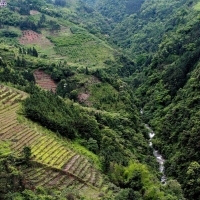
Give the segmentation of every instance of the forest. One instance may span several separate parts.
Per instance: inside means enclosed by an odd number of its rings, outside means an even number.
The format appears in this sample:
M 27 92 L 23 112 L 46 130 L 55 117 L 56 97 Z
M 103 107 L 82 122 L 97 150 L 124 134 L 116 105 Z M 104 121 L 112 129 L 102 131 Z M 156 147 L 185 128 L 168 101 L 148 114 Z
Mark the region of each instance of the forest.
M 156 199 L 167 200 L 193 200 L 200 199 L 200 170 L 199 133 L 200 127 L 199 120 L 200 48 L 199 30 L 200 20 L 200 4 L 198 0 L 159 1 L 151 0 L 54 0 L 8 0 L 8 6 L 0 8 L 0 86 L 0 117 L 1 121 L 0 140 L 0 199 L 24 200 L 29 199 L 79 199 L 152 200 Z M 156 149 L 164 158 L 164 174 L 167 178 L 165 185 L 160 182 L 163 173 L 159 169 L 159 164 L 153 154 Z M 51 89 L 43 90 L 43 85 L 53 83 L 57 86 L 55 91 Z M 146 124 L 151 127 L 155 134 L 149 146 L 150 136 Z M 20 131 L 23 127 L 17 128 L 19 124 L 29 129 L 25 132 Z M 39 179 L 42 173 L 49 178 Z

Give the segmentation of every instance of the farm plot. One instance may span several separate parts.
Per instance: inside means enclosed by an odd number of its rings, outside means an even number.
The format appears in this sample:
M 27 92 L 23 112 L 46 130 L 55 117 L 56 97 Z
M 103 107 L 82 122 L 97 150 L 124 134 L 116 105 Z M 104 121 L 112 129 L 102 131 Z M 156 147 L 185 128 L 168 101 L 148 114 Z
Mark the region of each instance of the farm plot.
M 43 47 L 48 47 L 50 46 L 51 48 L 52 44 L 46 37 L 41 34 L 39 34 L 31 30 L 25 30 L 23 31 L 22 32 L 22 37 L 19 38 L 19 42 L 23 45 L 31 44 L 35 44 Z
M 36 70 L 34 73 L 35 81 L 36 79 L 36 84 L 37 84 L 42 88 L 46 90 L 50 90 L 51 92 L 51 89 L 54 93 L 56 92 L 56 88 L 57 86 L 55 82 L 51 79 L 51 76 L 45 73 L 41 70 Z
M 105 186 L 102 174 L 94 168 L 87 158 L 69 149 L 63 144 L 51 136 L 37 131 L 27 124 L 18 121 L 16 112 L 20 107 L 19 101 L 24 99 L 27 95 L 10 88 L 6 87 L 0 85 L 0 140 L 10 141 L 11 147 L 16 153 L 20 154 L 24 147 L 25 146 L 30 146 L 32 153 L 32 162 L 36 163 L 38 167 L 29 168 L 24 172 L 28 178 L 33 184 L 35 186 L 39 186 L 39 185 L 57 188 L 61 189 L 65 189 L 70 186 L 75 189 L 77 189 L 81 192 L 82 189 L 92 191 L 92 197 L 98 198 L 99 193 L 101 192 L 101 188 L 105 188 Z

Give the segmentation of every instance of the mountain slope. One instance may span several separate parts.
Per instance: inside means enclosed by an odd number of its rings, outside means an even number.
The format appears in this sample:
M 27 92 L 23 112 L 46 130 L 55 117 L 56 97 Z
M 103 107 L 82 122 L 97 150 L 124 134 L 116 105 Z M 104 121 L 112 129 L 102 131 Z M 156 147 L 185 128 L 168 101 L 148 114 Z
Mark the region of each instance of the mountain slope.
M 192 3 L 184 1 L 161 1 L 155 5 L 153 1 L 103 1 L 103 5 L 99 2 L 92 8 L 80 1 L 46 1 L 30 0 L 21 4 L 17 1 L 11 1 L 8 7 L 0 10 L 2 22 L 1 38 L 0 81 L 7 83 L 31 94 L 23 102 L 23 114 L 30 119 L 53 131 L 52 135 L 36 133 L 38 129 L 33 122 L 26 123 L 30 128 L 22 126 L 23 131 L 14 136 L 12 125 L 19 129 L 16 118 L 11 108 L 7 118 L 3 122 L 6 133 L 2 132 L 2 137 L 13 137 L 15 144 L 11 146 L 18 152 L 24 149 L 24 145 L 29 145 L 33 152 L 32 157 L 36 169 L 30 168 L 24 170 L 24 174 L 36 185 L 43 186 L 53 192 L 53 185 L 59 190 L 70 190 L 70 184 L 75 191 L 80 188 L 81 196 L 93 199 L 103 195 L 109 196 L 113 199 L 184 199 L 179 183 L 175 180 L 171 180 L 171 175 L 176 178 L 184 185 L 180 175 L 184 170 L 174 170 L 172 174 L 168 167 L 170 159 L 178 144 L 177 140 L 173 141 L 171 152 L 168 148 L 169 140 L 162 135 L 161 129 L 166 109 L 171 109 L 170 105 L 181 87 L 184 87 L 198 60 L 198 18 L 193 10 Z M 143 120 L 151 124 L 158 133 L 153 145 L 169 159 L 166 163 L 168 179 L 167 185 L 162 185 L 159 181 L 161 175 L 158 171 L 158 165 L 153 155 L 153 150 L 149 145 L 149 139 L 148 132 L 145 128 Z M 56 93 L 43 91 L 35 85 L 35 78 L 38 71 L 54 83 L 53 92 L 57 84 Z M 189 165 L 189 180 L 193 180 L 193 171 L 198 172 L 198 163 L 192 161 Z M 144 120 L 139 112 L 142 107 L 144 111 Z M 193 192 L 185 186 L 185 194 Z M 91 166 L 90 159 L 100 171 Z M 108 184 L 103 182 L 104 178 L 113 183 Z M 166 30 L 168 35 L 163 38 L 162 35 Z M 2 120 L 4 117 L 4 110 L 2 110 Z M 147 49 L 146 40 L 150 44 Z M 133 37 L 127 42 L 127 37 Z M 173 24 L 177 26 L 167 27 Z M 157 30 L 151 28 L 157 26 Z M 183 13 L 181 9 L 186 9 Z M 167 124 L 168 129 L 171 124 Z M 106 175 L 102 176 L 103 171 Z M 184 40 L 180 39 L 185 36 Z
M 1 141 L 10 141 L 10 146 L 12 150 L 19 154 L 20 154 L 25 146 L 31 147 L 32 159 L 36 165 L 35 167 L 25 170 L 24 174 L 34 187 L 38 186 L 42 186 L 58 188 L 62 190 L 68 187 L 71 185 L 75 188 L 81 193 L 85 195 L 87 188 L 89 193 L 94 197 L 91 198 L 97 198 L 100 191 L 104 186 L 104 179 L 102 175 L 99 171 L 95 169 L 87 158 L 78 154 L 72 150 L 66 147 L 70 145 L 63 145 L 63 142 L 57 138 L 44 133 L 32 124 L 26 124 L 22 122 L 18 122 L 16 111 L 19 109 L 20 105 L 17 101 L 26 98 L 26 94 L 12 90 L 9 88 L 1 85 L 1 92 L 0 90 L 2 104 L 0 114 L 1 123 L 0 138 Z M 80 191 L 83 187 L 84 192 Z
M 181 22 L 176 27 L 176 31 L 170 30 L 163 38 L 158 51 L 153 58 L 151 64 L 136 78 L 142 82 L 137 91 L 139 96 L 142 98 L 142 102 L 140 106 L 144 107 L 145 118 L 155 129 L 156 133 L 156 137 L 153 142 L 155 147 L 166 157 L 166 172 L 168 176 L 177 177 L 178 181 L 182 184 L 187 199 L 199 199 L 198 185 L 197 182 L 198 176 L 194 178 L 198 170 L 199 152 L 196 147 L 198 144 L 198 102 L 199 96 L 198 92 L 199 62 L 200 49 L 199 48 L 199 33 L 198 29 L 199 23 L 199 13 L 196 8 L 196 4 L 191 4 L 186 10 Z

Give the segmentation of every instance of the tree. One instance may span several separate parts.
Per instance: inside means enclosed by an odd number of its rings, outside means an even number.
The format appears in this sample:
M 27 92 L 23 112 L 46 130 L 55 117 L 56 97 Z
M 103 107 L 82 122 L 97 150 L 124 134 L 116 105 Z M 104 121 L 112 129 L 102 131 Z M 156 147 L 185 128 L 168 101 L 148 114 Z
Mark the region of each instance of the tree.
M 166 193 L 173 194 L 171 195 L 175 196 L 179 199 L 184 199 L 183 194 L 183 190 L 182 192 L 181 186 L 178 182 L 177 180 L 168 180 L 166 185 L 164 186 Z
M 136 191 L 132 190 L 134 189 L 128 188 L 126 189 L 121 190 L 119 194 L 113 199 L 118 200 L 141 200 L 143 199 L 140 193 Z
M 70 99 L 74 99 L 72 100 L 76 101 L 78 97 L 78 91 L 76 90 L 72 90 L 70 93 L 70 97 L 69 95 Z
M 89 72 L 88 67 L 86 67 L 85 72 L 86 75 L 89 75 Z
M 185 185 L 187 189 L 187 192 L 186 197 L 189 199 L 199 199 L 200 197 L 200 175 L 199 177 L 200 171 L 200 164 L 198 162 L 194 161 L 195 162 L 191 162 L 187 170 L 187 171 L 186 175 L 187 174 L 185 182 Z
M 62 6 L 62 7 L 66 6 L 66 0 L 55 0 L 55 5 Z
M 98 152 L 99 148 L 97 142 L 97 141 L 92 138 L 89 138 L 88 142 L 87 140 L 87 145 L 88 149 L 96 154 Z
M 125 187 L 131 188 L 135 191 L 140 191 L 142 189 L 143 185 L 141 178 L 141 172 L 136 170 L 134 171 L 133 171 L 132 175 L 125 184 L 127 186 Z
M 34 57 L 38 57 L 38 53 L 36 49 L 33 47 L 32 52 L 32 53 Z
M 28 163 L 29 159 L 30 161 L 31 153 L 31 148 L 27 146 L 26 145 L 23 149 L 23 155 L 26 162 Z

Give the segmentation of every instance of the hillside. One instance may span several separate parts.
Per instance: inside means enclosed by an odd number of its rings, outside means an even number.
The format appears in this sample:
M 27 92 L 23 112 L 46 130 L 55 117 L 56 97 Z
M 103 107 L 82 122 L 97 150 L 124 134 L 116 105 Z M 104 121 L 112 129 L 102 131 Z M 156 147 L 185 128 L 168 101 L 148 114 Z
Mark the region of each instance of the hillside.
M 21 117 L 17 115 L 16 111 L 19 111 L 20 105 L 18 101 L 26 98 L 26 94 L 14 90 L 7 87 L 1 86 L 1 102 L 2 102 L 0 118 L 1 118 L 1 126 L 0 137 L 1 141 L 10 141 L 9 145 L 12 151 L 20 155 L 24 147 L 26 146 L 30 147 L 32 156 L 31 158 L 33 166 L 23 170 L 25 178 L 35 187 L 39 186 L 56 188 L 62 191 L 70 186 L 72 191 L 77 190 L 81 196 L 82 193 L 89 193 L 93 199 L 98 198 L 98 193 L 102 193 L 100 189 L 105 190 L 106 186 L 104 186 L 104 179 L 101 173 L 97 170 L 95 168 L 89 160 L 72 149 L 72 145 L 64 139 L 60 139 L 52 134 L 48 134 L 45 130 L 43 130 L 37 125 L 32 123 L 24 122 Z
M 17 189 L 17 187 L 25 187 L 26 189 L 33 190 L 43 187 L 53 191 L 58 190 L 57 198 L 62 199 L 62 193 L 68 196 L 72 195 L 75 198 L 84 198 L 95 199 L 101 197 L 108 197 L 113 198 L 120 189 L 106 181 L 106 177 L 98 170 L 96 168 L 97 161 L 94 155 L 81 148 L 62 137 L 58 136 L 44 128 L 30 121 L 25 120 L 24 116 L 21 115 L 20 106 L 20 102 L 28 96 L 20 91 L 3 86 L 1 86 L 1 111 L 0 115 L 1 121 L 1 127 L 0 138 L 2 142 L 6 142 L 10 148 L 10 152 L 4 147 L 2 147 L 1 154 L 1 160 L 6 163 L 12 170 L 8 172 L 13 175 L 17 171 L 12 169 L 14 165 L 23 174 L 21 177 L 22 183 L 15 183 L 13 190 L 14 193 Z M 145 191 L 145 196 L 152 196 L 150 191 L 161 184 L 153 182 L 152 181 L 153 176 L 145 165 L 135 162 L 123 170 L 130 173 L 132 170 L 141 171 L 142 184 L 149 189 Z M 27 148 L 30 149 L 30 158 L 26 158 L 26 160 L 22 162 L 22 158 L 20 158 Z M 166 192 L 159 191 L 154 195 L 159 196 L 164 198 L 165 194 L 169 192 L 164 186 L 162 190 Z M 13 151 L 15 156 L 14 162 L 10 163 L 10 157 L 6 157 Z M 9 188 L 5 187 L 1 189 L 1 196 L 6 198 L 6 196 L 2 196 L 2 194 L 9 190 Z M 125 191 L 118 195 L 125 195 L 129 194 Z M 10 181 L 4 178 L 4 182 L 10 183 L 8 182 Z M 114 181 L 120 181 L 117 176 Z M 41 102 L 39 98 L 37 102 Z M 4 151 L 8 151 L 6 155 Z M 83 152 L 83 156 L 79 154 Z M 30 191 L 28 195 L 32 195 Z M 136 193 L 132 195 L 140 195 Z M 89 155 L 90 160 L 87 159 Z M 113 172 L 113 179 L 115 175 Z M 115 167 L 121 167 L 119 165 Z M 174 191 L 171 188 L 170 191 Z M 23 196 L 26 193 L 22 193 Z M 132 176 L 131 174 L 127 176 Z M 3 178 L 1 174 L 1 179 Z M 173 182 L 169 184 L 174 184 Z
M 179 182 L 181 183 L 184 190 L 185 196 L 188 199 L 199 199 L 199 193 L 196 172 L 197 174 L 199 163 L 198 136 L 198 105 L 199 107 L 198 96 L 199 56 L 199 32 L 197 27 L 199 26 L 199 13 L 198 4 L 186 1 L 186 4 L 181 7 L 182 11 L 176 14 L 176 20 L 179 20 L 174 29 L 167 32 L 163 37 L 159 45 L 158 50 L 154 55 L 150 63 L 142 72 L 137 74 L 132 82 L 134 87 L 137 88 L 137 96 L 143 99 L 139 106 L 144 108 L 144 120 L 149 122 L 156 132 L 156 137 L 153 142 L 155 147 L 164 155 L 167 160 L 165 164 L 167 176 L 176 177 Z M 177 16 L 182 13 L 182 18 Z
M 71 65 L 83 66 L 87 65 L 89 67 L 96 66 L 103 67 L 106 60 L 113 60 L 115 51 L 103 41 L 88 32 L 84 26 L 77 26 L 76 24 L 81 22 L 73 23 L 73 18 L 75 18 L 75 10 L 71 15 L 68 11 L 72 12 L 80 4 L 73 3 L 69 2 L 67 8 L 56 7 L 51 4 L 47 4 L 43 1 L 32 7 L 27 5 L 26 10 L 24 7 L 27 3 L 23 2 L 23 6 L 15 1 L 9 2 L 9 4 L 11 9 L 5 8 L 0 10 L 1 26 L 1 41 L 6 42 L 10 41 L 9 37 L 13 38 L 12 43 L 25 45 L 25 46 L 29 47 L 34 45 L 39 52 L 41 57 L 48 58 L 50 57 L 57 60 L 67 60 Z M 20 15 L 24 16 L 21 22 Z M 19 13 L 13 9 L 19 9 Z M 101 51 L 101 54 L 97 53 Z
M 0 110 L 1 126 L 0 138 L 2 146 L 0 150 L 0 167 L 2 171 L 0 178 L 4 184 L 0 184 L 0 197 L 4 199 L 32 199 L 36 198 L 59 199 L 134 199 L 159 199 L 166 200 L 199 199 L 198 173 L 199 169 L 198 136 L 198 106 L 199 50 L 199 1 L 184 0 L 178 1 L 166 1 L 162 0 L 158 2 L 141 0 L 135 1 L 131 0 L 121 1 L 117 0 L 107 1 L 89 0 L 81 1 L 77 0 L 71 1 L 60 0 L 52 1 L 37 0 L 19 1 L 13 0 L 8 2 L 8 6 L 0 9 L 0 79 L 1 83 L 0 96 L 1 106 Z M 165 158 L 165 173 L 167 177 L 167 184 L 162 184 L 160 180 L 163 174 L 159 172 L 159 166 L 153 153 L 156 148 Z M 155 136 L 152 140 L 153 148 L 149 143 L 150 136 L 146 127 L 147 122 L 155 131 Z

